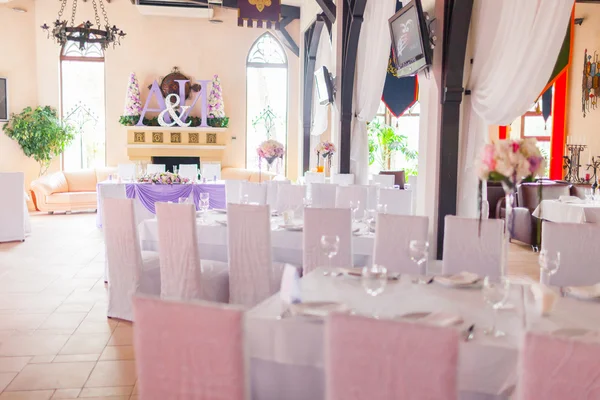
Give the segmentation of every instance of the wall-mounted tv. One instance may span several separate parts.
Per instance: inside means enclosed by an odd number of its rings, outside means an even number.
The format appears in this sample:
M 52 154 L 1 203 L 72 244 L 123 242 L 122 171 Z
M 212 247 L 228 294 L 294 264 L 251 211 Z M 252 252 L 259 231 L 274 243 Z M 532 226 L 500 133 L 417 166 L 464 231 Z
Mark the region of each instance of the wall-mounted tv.
M 420 0 L 411 0 L 394 15 L 389 19 L 389 23 L 392 40 L 392 50 L 398 77 L 414 75 L 431 64 L 432 56 L 432 50 L 429 43 L 429 33 L 425 17 Z
M 8 100 L 7 83 L 7 79 L 0 77 L 0 122 L 8 121 L 9 118 L 8 113 Z
M 330 104 L 334 102 L 334 85 L 333 80 L 327 68 L 324 66 L 315 71 L 315 78 L 316 88 L 318 100 L 321 105 L 325 105 Z

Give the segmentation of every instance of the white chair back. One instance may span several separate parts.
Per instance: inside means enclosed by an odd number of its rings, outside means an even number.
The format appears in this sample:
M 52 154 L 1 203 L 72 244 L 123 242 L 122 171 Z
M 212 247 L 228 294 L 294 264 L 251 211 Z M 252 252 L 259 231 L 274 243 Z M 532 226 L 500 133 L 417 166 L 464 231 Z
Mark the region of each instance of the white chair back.
M 364 187 L 368 188 L 367 189 L 367 202 L 366 209 L 369 210 L 376 210 L 379 203 L 379 193 L 381 189 L 378 185 L 369 185 Z
M 136 171 L 136 165 L 132 163 L 127 163 L 125 164 L 118 164 L 118 168 L 117 170 L 119 178 L 124 181 L 132 181 L 135 179 Z
M 148 164 L 146 168 L 147 174 L 163 173 L 166 172 L 166 165 L 164 164 Z
M 345 186 L 349 185 L 353 185 L 355 180 L 354 174 L 332 174 L 330 178 L 331 182 L 331 183 L 340 185 Z
M 277 199 L 278 193 L 278 189 L 280 185 L 290 185 L 292 182 L 286 179 L 281 180 L 271 180 L 264 182 L 267 186 L 267 203 L 271 208 L 272 210 L 276 210 Z
M 387 213 L 399 215 L 412 215 L 412 193 L 411 191 L 395 189 L 380 189 L 379 198 L 379 203 L 387 206 Z
M 309 187 L 309 191 L 312 201 L 312 206 L 316 208 L 335 208 L 336 204 L 336 194 L 338 185 L 326 183 L 312 183 Z
M 410 241 L 414 240 L 427 241 L 428 235 L 428 217 L 412 216 L 405 216 L 379 213 L 377 217 L 373 264 L 385 266 L 389 271 L 412 274 L 418 274 L 419 271 L 415 263 L 411 261 L 410 256 L 409 247 Z
M 324 235 L 337 235 L 339 238 L 339 247 L 337 255 L 332 258 L 331 265 L 341 267 L 350 267 L 353 265 L 352 252 L 352 230 L 351 211 L 347 209 L 315 208 L 306 208 L 304 214 L 303 245 L 303 276 L 320 266 L 327 266 L 329 262 L 321 247 L 321 237 Z
M 358 209 L 358 213 L 359 215 L 365 211 L 369 206 L 369 187 L 361 185 L 351 185 L 349 186 L 338 186 L 336 193 L 336 208 L 350 208 L 351 203 L 356 204 L 357 201 L 360 201 L 360 205 Z
M 412 194 L 412 215 L 416 214 L 417 196 L 418 180 L 418 176 L 414 175 L 410 175 L 408 178 L 408 182 L 410 185 L 410 190 Z
M 277 292 L 279 283 L 281 279 L 281 271 L 275 278 L 272 264 L 271 243 L 270 208 L 266 205 L 243 205 L 229 204 L 227 216 L 228 224 L 228 247 L 230 296 L 229 303 L 252 307 Z
M 198 178 L 198 168 L 197 164 L 180 164 L 179 167 L 179 175 L 184 178 L 188 178 L 191 182 L 196 182 Z
M 217 162 L 201 162 L 201 169 L 202 173 L 201 174 L 204 179 L 205 177 L 207 181 L 211 181 L 215 179 L 217 180 L 221 180 L 221 163 Z
M 277 201 L 275 208 L 277 211 L 282 212 L 288 210 L 293 210 L 296 216 L 300 217 L 303 215 L 304 199 L 306 195 L 306 186 L 302 185 L 280 185 L 278 189 Z
M 493 279 L 498 279 L 501 275 L 502 241 L 504 221 L 497 219 L 481 220 L 481 232 L 479 236 L 479 220 L 475 218 L 464 218 L 453 216 L 446 216 L 445 222 L 442 274 L 455 274 L 465 271 L 476 273 L 481 277 L 488 276 Z
M 378 175 L 378 174 L 372 176 L 371 185 L 375 185 L 379 184 L 380 188 L 392 188 L 394 187 L 395 177 L 392 175 Z
M 304 178 L 306 186 L 307 185 L 314 183 L 325 183 L 325 174 L 322 172 L 312 172 L 308 171 L 307 173 L 306 171 Z
M 589 223 L 585 224 L 569 223 L 555 223 L 543 221 L 542 230 L 542 248 L 553 252 L 560 251 L 560 264 L 557 273 L 549 278 L 553 286 L 577 286 L 592 285 L 600 282 L 600 266 L 597 262 L 600 258 L 600 246 L 598 246 L 598 238 L 600 238 L 600 225 Z
M 12 173 L 0 173 L 0 186 L 2 189 L 2 194 L 0 197 L 0 242 L 17 241 L 21 241 L 25 240 L 25 216 L 24 177 L 24 173 L 20 172 Z
M 243 181 L 237 180 L 226 180 L 225 182 L 226 198 L 226 202 L 232 204 L 239 204 L 241 200 L 241 186 Z
M 241 190 L 240 192 L 241 200 L 239 201 L 243 202 L 247 195 L 248 204 L 255 203 L 253 204 L 263 205 L 267 204 L 267 184 L 243 181 L 241 184 Z

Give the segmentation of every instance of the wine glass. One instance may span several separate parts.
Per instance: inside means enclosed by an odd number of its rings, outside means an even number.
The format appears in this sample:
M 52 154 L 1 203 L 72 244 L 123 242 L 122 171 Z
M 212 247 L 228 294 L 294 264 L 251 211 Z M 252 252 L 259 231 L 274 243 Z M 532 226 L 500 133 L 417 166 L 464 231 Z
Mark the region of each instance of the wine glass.
M 248 194 L 244 194 L 242 197 L 241 202 L 241 204 L 249 204 L 249 198 Z
M 429 242 L 421 240 L 411 240 L 409 244 L 409 254 L 411 259 L 417 266 L 420 275 L 414 283 L 425 284 L 428 282 L 421 277 L 426 275 L 428 254 L 429 254 Z
M 181 204 L 186 204 L 190 203 L 189 198 L 190 197 L 181 197 L 178 199 L 178 203 Z
M 485 334 L 490 336 L 497 337 L 505 336 L 505 333 L 497 329 L 496 328 L 497 316 L 498 310 L 504 305 L 508 298 L 510 291 L 510 280 L 503 278 L 499 281 L 494 281 L 488 277 L 484 277 L 482 292 L 484 300 L 493 310 L 493 322 L 492 327 L 484 331 Z
M 305 208 L 311 208 L 312 204 L 312 197 L 308 196 L 307 196 L 303 198 L 303 204 Z
M 378 204 L 377 207 L 377 213 L 383 214 L 387 214 L 387 204 Z
M 203 193 L 200 193 L 200 200 L 203 201 L 209 202 L 210 198 L 210 197 L 209 193 L 205 192 L 201 192 Z
M 586 203 L 592 203 L 593 193 L 591 188 L 586 188 L 584 194 L 585 192 L 585 197 Z
M 385 288 L 387 284 L 387 269 L 382 266 L 375 264 L 371 266 L 366 266 L 362 269 L 361 282 L 363 287 L 367 294 L 374 297 L 384 292 Z
M 407 183 L 403 185 L 403 189 L 406 190 L 411 190 L 411 185 Z
M 332 258 L 336 256 L 339 250 L 339 246 L 340 240 L 339 236 L 335 235 L 323 235 L 321 238 L 321 247 L 324 253 L 328 258 L 328 266 L 331 270 Z
M 556 274 L 560 266 L 560 252 L 556 251 L 551 251 L 546 249 L 542 249 L 539 256 L 540 274 L 540 282 L 546 285 L 550 285 L 550 279 L 552 275 Z
M 356 222 L 357 220 L 357 213 L 360 208 L 360 201 L 350 201 L 350 203 L 349 203 L 353 218 L 353 221 Z

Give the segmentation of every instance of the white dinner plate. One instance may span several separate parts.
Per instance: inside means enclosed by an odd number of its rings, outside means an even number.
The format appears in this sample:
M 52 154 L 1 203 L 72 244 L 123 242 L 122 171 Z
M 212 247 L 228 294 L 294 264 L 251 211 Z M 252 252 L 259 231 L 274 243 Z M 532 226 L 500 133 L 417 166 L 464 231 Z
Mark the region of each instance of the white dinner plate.
M 290 231 L 302 231 L 303 229 L 303 225 L 295 224 L 282 224 L 278 226 L 281 228 Z
M 227 226 L 227 220 L 215 220 L 216 223 L 223 226 Z
M 475 274 L 467 273 L 464 272 L 462 273 L 450 276 L 436 276 L 433 281 L 443 286 L 454 288 L 482 288 L 483 279 L 479 277 L 475 278 Z
M 306 303 L 290 304 L 290 310 L 291 314 L 295 316 L 308 316 L 325 317 L 329 314 L 333 312 L 345 312 L 350 309 L 344 304 L 335 302 L 304 302 Z
M 227 214 L 227 211 L 228 210 L 224 209 L 215 208 L 211 210 L 215 212 L 215 213 L 222 214 Z

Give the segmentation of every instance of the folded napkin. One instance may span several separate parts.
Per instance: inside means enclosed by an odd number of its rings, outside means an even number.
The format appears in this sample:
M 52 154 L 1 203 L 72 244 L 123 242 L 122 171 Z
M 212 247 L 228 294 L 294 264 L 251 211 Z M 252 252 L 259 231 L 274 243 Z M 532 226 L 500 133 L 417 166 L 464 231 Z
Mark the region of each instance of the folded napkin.
M 558 298 L 557 293 L 550 288 L 543 284 L 535 283 L 531 285 L 530 289 L 533 295 L 535 303 L 535 308 L 538 314 L 544 316 L 549 315 L 552 311 Z
M 578 197 L 574 196 L 570 196 L 562 195 L 564 196 L 560 196 L 558 200 L 559 202 L 568 203 L 580 203 L 583 201 Z
M 600 283 L 590 286 L 572 286 L 563 288 L 564 293 L 570 296 L 582 299 L 600 299 Z
M 283 303 L 287 304 L 300 303 L 301 300 L 300 274 L 299 269 L 291 265 L 286 264 L 283 271 L 280 290 L 280 297 Z
M 432 312 L 419 321 L 424 322 L 439 326 L 445 327 L 457 325 L 462 324 L 464 321 L 462 317 L 456 314 L 445 312 Z
M 461 286 L 474 284 L 480 280 L 479 276 L 477 274 L 465 271 L 458 274 L 449 276 L 437 276 L 433 279 L 438 283 L 449 286 Z
M 329 314 L 333 312 L 343 312 L 348 311 L 348 307 L 342 303 L 330 302 L 306 302 L 308 303 L 290 304 L 290 311 L 292 315 L 296 316 L 300 315 L 309 316 L 325 317 Z

